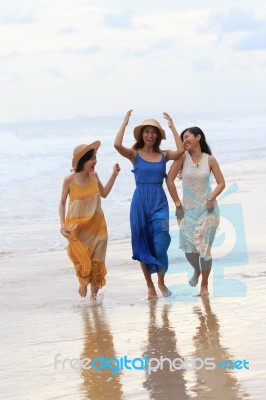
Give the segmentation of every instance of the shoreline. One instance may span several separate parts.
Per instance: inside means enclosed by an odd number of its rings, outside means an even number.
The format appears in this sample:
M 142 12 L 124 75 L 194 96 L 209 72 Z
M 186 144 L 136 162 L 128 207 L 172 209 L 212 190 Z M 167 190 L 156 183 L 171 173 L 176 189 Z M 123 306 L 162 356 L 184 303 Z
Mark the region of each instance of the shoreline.
M 169 399 L 175 399 L 178 391 L 180 400 L 193 400 L 196 396 L 209 400 L 220 400 L 220 393 L 230 400 L 250 399 L 261 400 L 265 392 L 265 362 L 262 349 L 266 337 L 263 323 L 266 294 L 265 252 L 264 248 L 266 217 L 264 212 L 266 160 L 252 164 L 242 162 L 223 171 L 227 177 L 227 193 L 219 202 L 222 212 L 221 230 L 218 245 L 213 249 L 214 261 L 210 282 L 210 297 L 204 300 L 195 296 L 199 288 L 191 288 L 188 284 L 192 271 L 178 247 L 175 236 L 175 227 L 171 226 L 173 237 L 169 255 L 170 265 L 165 282 L 173 292 L 173 296 L 155 301 L 146 301 L 147 291 L 139 264 L 131 259 L 130 239 L 109 241 L 106 260 L 107 270 L 107 285 L 100 291 L 103 303 L 95 307 L 90 307 L 87 299 L 81 299 L 77 292 L 78 282 L 72 265 L 65 250 L 61 250 L 2 257 L 0 272 L 1 277 L 0 306 L 3 322 L 1 332 L 2 375 L 5 379 L 1 394 L 7 399 L 20 399 L 53 400 L 70 397 L 74 400 L 109 398 L 116 400 L 143 400 L 160 397 L 162 393 Z M 71 368 L 69 363 L 62 369 L 63 359 L 106 358 L 143 358 L 145 354 L 149 359 L 167 357 L 171 360 L 185 358 L 190 360 L 212 358 L 216 363 L 216 368 L 210 372 L 204 368 L 191 370 L 185 369 L 170 371 L 166 367 L 156 371 L 124 370 L 113 376 L 110 370 L 85 371 L 80 368 Z M 241 369 L 219 368 L 228 360 L 241 361 Z M 248 362 L 250 369 L 243 368 L 244 361 Z M 236 182 L 239 190 L 231 187 Z
M 256 182 L 260 186 L 260 180 L 263 179 L 263 174 L 266 174 L 266 159 L 247 159 L 249 160 L 244 160 L 221 164 L 221 168 L 226 180 L 226 187 L 222 194 L 218 198 L 218 205 L 228 204 L 238 202 L 243 208 L 251 206 L 248 204 L 252 202 L 252 197 L 261 196 L 266 192 L 262 187 L 254 187 L 253 183 Z M 21 256 L 25 256 L 29 254 L 41 254 L 60 251 L 65 251 L 63 242 L 60 234 L 58 234 L 58 239 L 60 242 L 59 248 L 54 248 L 55 244 L 49 243 L 50 250 L 46 249 L 25 251 L 17 253 L 2 250 L 0 253 L 0 259 Z M 173 202 L 168 192 L 165 183 L 164 188 L 168 199 L 170 214 L 170 225 L 175 223 Z M 249 211 L 247 211 L 243 214 L 246 221 L 245 229 L 249 230 L 249 226 L 251 225 L 253 230 L 254 221 L 253 214 Z M 109 244 L 113 242 L 116 243 L 122 242 L 126 240 L 130 241 L 130 229 L 124 238 L 109 239 Z M 259 209 L 255 207 L 253 208 L 257 215 L 258 211 L 264 219 L 264 211 L 259 200 Z M 182 195 L 181 182 L 176 179 L 176 183 L 181 199 Z M 22 236 L 27 237 L 31 234 L 30 225 Z M 106 214 L 109 198 L 102 205 L 103 209 Z M 54 222 L 50 224 L 57 229 L 59 225 L 59 221 L 57 226 Z M 11 237 L 11 229 L 6 233 Z M 110 227 L 110 222 L 108 222 L 108 216 L 106 215 L 107 223 Z M 255 236 L 253 234 L 249 235 L 249 239 Z M 256 246 L 255 242 L 251 241 L 252 245 Z M 250 182 L 251 187 L 246 186 Z M 45 236 L 41 238 L 43 243 Z M 259 220 L 259 225 L 261 230 L 261 224 Z M 263 242 L 263 230 L 262 233 L 262 240 Z

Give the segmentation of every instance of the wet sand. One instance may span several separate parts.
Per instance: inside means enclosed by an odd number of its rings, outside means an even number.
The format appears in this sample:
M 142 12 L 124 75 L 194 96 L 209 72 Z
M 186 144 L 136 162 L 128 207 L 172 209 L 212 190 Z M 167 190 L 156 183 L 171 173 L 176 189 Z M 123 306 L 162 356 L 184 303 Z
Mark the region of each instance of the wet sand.
M 87 299 L 81 299 L 77 293 L 77 283 L 72 266 L 65 252 L 52 252 L 2 258 L 0 270 L 1 278 L 1 397 L 7 399 L 50 399 L 92 400 L 107 399 L 121 400 L 170 399 L 263 399 L 265 388 L 265 360 L 264 356 L 265 330 L 264 320 L 266 279 L 265 270 L 265 184 L 266 160 L 258 160 L 253 163 L 241 162 L 223 166 L 228 188 L 236 181 L 239 187 L 238 191 L 221 199 L 221 205 L 239 204 L 233 214 L 240 213 L 239 203 L 243 214 L 243 230 L 239 229 L 241 219 L 229 224 L 223 216 L 222 230 L 226 232 L 224 243 L 214 249 L 215 260 L 210 282 L 210 297 L 204 300 L 195 296 L 198 288 L 190 288 L 187 282 L 191 274 L 191 270 L 173 240 L 169 254 L 170 264 L 167 282 L 173 293 L 170 298 L 153 301 L 146 300 L 146 290 L 138 263 L 131 260 L 131 250 L 129 240 L 109 242 L 107 261 L 108 273 L 107 285 L 102 291 L 104 297 L 101 305 L 90 307 Z M 81 368 L 82 361 L 102 356 L 107 359 L 116 358 L 140 359 L 134 365 L 140 368 L 145 358 L 167 358 L 171 361 L 176 360 L 174 370 L 169 370 L 169 361 L 164 361 L 163 368 L 156 371 L 149 371 L 142 369 L 124 369 L 116 374 L 110 369 L 94 370 Z M 215 360 L 215 369 L 200 368 L 200 361 L 210 357 Z M 242 361 L 233 369 L 217 366 L 227 360 Z M 239 245 L 238 249 L 233 245 L 231 231 L 235 223 L 235 240 Z M 179 369 L 183 359 L 187 359 L 187 367 Z M 243 246 L 244 240 L 247 245 L 247 255 Z M 197 358 L 197 365 L 190 367 Z M 176 228 L 172 222 L 173 233 Z

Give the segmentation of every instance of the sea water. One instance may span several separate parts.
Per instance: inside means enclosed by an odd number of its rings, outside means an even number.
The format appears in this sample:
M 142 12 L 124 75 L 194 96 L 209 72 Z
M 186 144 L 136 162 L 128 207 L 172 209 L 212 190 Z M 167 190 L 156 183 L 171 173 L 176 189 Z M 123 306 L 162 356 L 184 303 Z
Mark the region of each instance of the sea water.
M 98 118 L 79 118 L 67 121 L 21 122 L 0 125 L 0 170 L 1 174 L 0 193 L 0 256 L 7 256 L 15 254 L 48 251 L 53 251 L 65 248 L 67 244 L 65 238 L 61 236 L 58 209 L 63 180 L 70 172 L 73 148 L 78 144 L 101 140 L 102 144 L 98 152 L 96 170 L 103 184 L 107 181 L 112 172 L 113 166 L 117 161 L 120 165 L 121 171 L 110 194 L 106 199 L 102 199 L 102 206 L 107 220 L 109 239 L 114 240 L 130 237 L 129 216 L 130 203 L 135 185 L 131 162 L 117 153 L 113 146 L 115 135 L 122 121 L 118 118 Z M 246 118 L 208 118 L 199 120 L 183 121 L 176 123 L 177 130 L 181 131 L 189 126 L 200 126 L 206 134 L 207 140 L 219 164 L 234 162 L 245 159 L 250 163 L 257 159 L 266 157 L 266 139 L 265 130 L 266 120 L 264 116 Z M 173 149 L 175 145 L 172 135 L 165 121 L 161 121 L 167 133 L 167 140 L 162 142 L 162 149 Z M 132 121 L 127 128 L 125 136 L 125 145 L 129 147 L 135 142 L 132 134 L 133 128 L 140 121 Z M 167 166 L 168 170 L 171 162 Z

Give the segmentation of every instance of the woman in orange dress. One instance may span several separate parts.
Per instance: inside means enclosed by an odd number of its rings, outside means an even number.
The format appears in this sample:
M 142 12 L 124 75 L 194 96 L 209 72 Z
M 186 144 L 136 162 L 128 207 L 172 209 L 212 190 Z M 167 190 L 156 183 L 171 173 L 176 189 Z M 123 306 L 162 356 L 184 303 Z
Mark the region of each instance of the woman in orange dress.
M 79 295 L 84 298 L 87 294 L 87 286 L 91 283 L 91 295 L 90 299 L 92 303 L 97 304 L 96 297 L 99 289 L 105 285 L 105 277 L 106 273 L 105 260 L 108 239 L 106 221 L 101 206 L 101 197 L 106 198 L 112 188 L 120 169 L 117 163 L 113 168 L 113 172 L 105 186 L 103 186 L 97 174 L 94 170 L 97 162 L 96 153 L 100 145 L 100 141 L 96 141 L 90 144 L 82 144 L 75 147 L 73 154 L 72 166 L 74 173 L 67 176 L 64 180 L 59 208 L 59 212 L 61 225 L 61 234 L 68 239 L 68 255 L 73 263 L 80 284 L 79 289 Z M 66 201 L 69 196 L 69 201 L 67 215 L 66 214 Z

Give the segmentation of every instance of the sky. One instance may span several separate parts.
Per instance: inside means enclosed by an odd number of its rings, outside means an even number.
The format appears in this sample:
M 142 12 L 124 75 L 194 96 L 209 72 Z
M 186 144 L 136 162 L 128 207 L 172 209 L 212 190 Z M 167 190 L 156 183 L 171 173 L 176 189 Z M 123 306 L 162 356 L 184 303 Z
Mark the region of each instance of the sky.
M 235 1 L 193 0 L 133 0 L 22 0 L 0 0 L 0 122 L 28 120 L 54 120 L 79 117 L 123 115 L 130 108 L 150 118 L 159 112 L 200 114 L 217 113 L 240 114 L 257 113 L 266 114 L 266 0 Z

